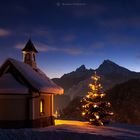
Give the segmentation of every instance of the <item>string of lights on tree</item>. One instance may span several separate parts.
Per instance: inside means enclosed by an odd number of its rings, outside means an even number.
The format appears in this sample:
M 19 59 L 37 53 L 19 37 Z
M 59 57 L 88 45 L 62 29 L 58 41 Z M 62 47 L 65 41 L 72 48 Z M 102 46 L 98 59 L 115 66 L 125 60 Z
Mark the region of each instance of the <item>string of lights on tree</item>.
M 100 75 L 99 77 L 96 73 L 96 71 L 93 76 L 92 75 L 91 79 L 93 82 L 89 84 L 89 90 L 86 96 L 81 100 L 82 104 L 82 110 L 83 108 L 82 115 L 82 116 L 88 120 L 91 124 L 99 126 L 99 125 L 103 125 L 109 121 L 109 119 L 113 114 L 112 110 L 111 112 L 110 109 L 111 105 L 110 102 L 104 101 L 104 97 L 107 95 L 102 91 L 102 86 L 100 82 L 99 83 L 100 79 Z

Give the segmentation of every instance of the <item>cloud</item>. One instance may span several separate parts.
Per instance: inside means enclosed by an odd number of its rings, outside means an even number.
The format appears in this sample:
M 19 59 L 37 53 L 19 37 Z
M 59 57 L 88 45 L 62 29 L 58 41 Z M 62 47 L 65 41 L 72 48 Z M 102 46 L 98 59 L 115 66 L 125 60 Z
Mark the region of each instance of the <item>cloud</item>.
M 67 49 L 63 49 L 62 51 L 68 54 L 73 55 L 78 55 L 83 54 L 83 53 L 82 49 L 74 48 L 65 48 Z
M 51 46 L 44 44 L 39 43 L 37 46 L 37 48 L 39 51 L 46 52 L 61 52 L 72 55 L 79 55 L 83 53 L 82 49 L 80 48 L 78 47 L 80 46 L 68 46 L 64 48 L 57 47 L 53 46 Z
M 131 35 L 127 35 L 113 34 L 115 35 L 109 34 L 111 35 L 106 36 L 106 40 L 111 43 L 116 44 L 121 43 L 122 44 L 126 44 L 130 46 L 131 44 L 133 46 L 135 44 L 140 43 L 139 38 L 138 36 Z
M 139 54 L 135 57 L 138 59 L 140 59 L 140 54 Z
M 24 49 L 22 48 L 26 45 L 23 43 L 19 43 L 15 45 L 15 48 L 18 49 Z
M 40 44 L 38 45 L 37 43 L 37 46 L 35 45 L 38 51 L 43 52 L 44 52 L 48 51 L 48 47 L 49 46 Z M 15 46 L 16 49 L 23 49 L 26 43 L 17 43 Z
M 72 34 L 70 34 L 65 36 L 64 36 L 63 40 L 66 42 L 71 42 L 75 40 L 76 39 L 76 35 Z
M 140 16 L 132 16 L 126 17 L 122 16 L 122 17 L 117 18 L 113 19 L 115 18 L 106 19 L 102 19 L 98 21 L 98 24 L 103 27 L 111 29 L 116 29 L 128 27 L 127 28 L 129 27 L 134 28 L 140 27 Z
M 29 27 L 31 28 L 25 26 L 25 27 L 21 25 L 19 26 L 15 29 L 16 31 L 16 33 L 20 34 L 18 35 L 23 35 L 27 37 L 49 37 L 50 35 L 50 31 L 46 28 L 33 27 Z
M 81 55 L 83 56 L 88 55 L 92 55 L 94 54 L 99 55 L 103 55 L 104 53 L 103 51 L 102 53 L 102 48 L 104 48 L 105 44 L 104 42 L 96 42 L 92 44 L 87 47 L 88 46 L 82 46 L 74 44 L 75 45 L 67 45 L 59 46 L 61 45 L 55 46 L 57 45 L 52 46 L 54 45 L 49 45 L 44 43 L 36 42 L 35 43 L 33 42 L 36 48 L 39 52 L 44 52 L 42 53 L 50 52 L 68 54 L 68 55 L 77 56 Z M 15 46 L 16 49 L 23 49 L 25 45 L 25 43 L 17 43 Z
M 48 30 L 49 29 L 43 28 L 39 28 L 37 29 L 33 29 L 32 33 L 33 31 L 33 34 L 40 36 L 48 36 L 50 34 Z
M 85 54 L 85 52 L 81 47 L 77 46 L 69 46 L 62 48 L 63 47 L 60 48 L 59 46 L 55 47 L 56 46 L 50 46 L 46 44 L 40 43 L 34 43 L 36 47 L 39 52 L 56 52 L 65 53 L 71 55 L 76 55 Z M 25 43 L 17 43 L 15 46 L 16 49 L 23 49 L 25 45 Z
M 48 44 L 38 43 L 36 45 L 37 50 L 41 52 L 55 51 L 58 51 L 59 49 L 55 47 L 47 45 Z
M 11 32 L 5 29 L 0 28 L 0 37 L 3 37 L 8 36 L 12 33 Z
M 95 49 L 103 48 L 105 45 L 105 43 L 103 42 L 95 42 L 90 46 Z

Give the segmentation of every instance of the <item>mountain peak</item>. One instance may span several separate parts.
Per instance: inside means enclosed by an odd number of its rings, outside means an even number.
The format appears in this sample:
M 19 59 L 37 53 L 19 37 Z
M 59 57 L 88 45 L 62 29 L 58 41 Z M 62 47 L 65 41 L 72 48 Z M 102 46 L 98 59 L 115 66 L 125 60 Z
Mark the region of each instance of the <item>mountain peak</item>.
M 108 59 L 106 60 L 104 60 L 102 64 L 113 64 L 118 65 L 116 64 L 110 60 Z
M 114 73 L 122 73 L 126 74 L 131 71 L 127 70 L 129 69 L 124 68 L 113 62 L 107 59 L 108 60 L 104 60 L 102 64 L 101 64 L 97 70 L 99 72 L 103 74 L 108 74 L 113 72 Z
M 104 68 L 107 67 L 105 68 L 110 67 L 121 67 L 112 61 L 108 59 L 106 60 L 102 61 L 104 62 L 98 67 L 100 68 Z
M 86 69 L 85 65 L 81 65 L 80 67 L 75 70 L 79 72 L 80 71 L 85 71 Z

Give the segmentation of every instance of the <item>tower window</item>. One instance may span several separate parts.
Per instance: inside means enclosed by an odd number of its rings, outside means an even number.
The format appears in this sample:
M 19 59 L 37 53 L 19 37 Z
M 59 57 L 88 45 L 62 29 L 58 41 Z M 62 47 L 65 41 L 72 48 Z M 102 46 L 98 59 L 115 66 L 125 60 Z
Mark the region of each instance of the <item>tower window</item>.
M 42 98 L 40 101 L 40 115 L 43 115 L 44 113 L 44 100 Z
M 31 60 L 31 56 L 28 52 L 25 57 L 26 62 L 27 61 Z
M 35 58 L 35 54 L 33 54 L 33 60 L 36 61 Z

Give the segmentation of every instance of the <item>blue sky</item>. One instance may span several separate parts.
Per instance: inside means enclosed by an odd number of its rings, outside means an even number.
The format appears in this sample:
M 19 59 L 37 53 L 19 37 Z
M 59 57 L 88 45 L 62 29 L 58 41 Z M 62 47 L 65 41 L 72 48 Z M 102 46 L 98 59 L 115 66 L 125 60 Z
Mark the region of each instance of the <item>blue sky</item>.
M 104 59 L 109 59 L 122 66 L 134 71 L 140 71 L 140 7 L 139 9 L 140 1 L 138 0 L 69 0 L 25 0 L 15 0 L 11 1 L 5 0 L 1 0 L 0 3 L 0 65 L 7 57 L 11 57 L 22 61 L 21 48 L 24 47 L 30 36 L 34 44 L 38 50 L 37 59 L 38 66 L 44 70 L 49 77 L 59 77 L 66 73 L 70 72 L 74 70 L 81 65 L 85 64 L 87 68 L 91 68 L 95 69 L 101 64 Z

